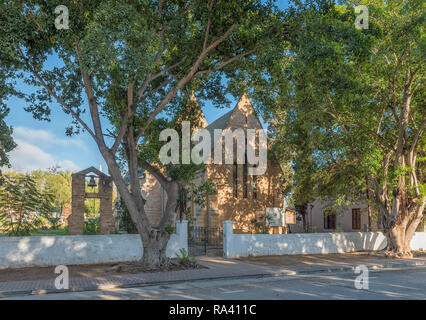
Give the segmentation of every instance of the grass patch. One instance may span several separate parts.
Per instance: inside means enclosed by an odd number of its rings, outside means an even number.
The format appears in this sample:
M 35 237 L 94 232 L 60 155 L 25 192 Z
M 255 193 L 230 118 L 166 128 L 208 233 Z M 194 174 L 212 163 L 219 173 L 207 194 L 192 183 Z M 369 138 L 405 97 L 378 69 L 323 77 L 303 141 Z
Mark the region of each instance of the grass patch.
M 37 229 L 30 232 L 30 236 L 43 236 L 62 235 L 68 235 L 68 231 L 65 229 L 49 229 L 45 230 L 41 229 Z M 8 237 L 8 234 L 3 231 L 4 232 L 0 232 L 0 237 Z

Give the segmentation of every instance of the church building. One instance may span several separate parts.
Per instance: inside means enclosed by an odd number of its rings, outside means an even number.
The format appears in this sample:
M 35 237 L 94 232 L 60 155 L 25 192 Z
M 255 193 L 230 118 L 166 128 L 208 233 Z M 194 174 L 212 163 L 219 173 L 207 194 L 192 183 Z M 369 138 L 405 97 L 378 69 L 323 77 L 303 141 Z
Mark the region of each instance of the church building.
M 261 175 L 248 175 L 248 164 L 223 164 L 215 164 L 213 160 L 213 147 L 212 150 L 212 163 L 206 165 L 206 169 L 198 178 L 199 183 L 208 178 L 214 183 L 217 194 L 207 196 L 204 207 L 200 207 L 192 201 L 189 205 L 191 209 L 191 223 L 195 226 L 204 227 L 221 228 L 224 220 L 234 220 L 234 233 L 250 233 L 254 231 L 254 225 L 256 221 L 264 221 L 266 207 L 283 207 L 283 200 L 280 186 L 282 173 L 280 165 L 274 158 L 272 153 L 268 152 L 267 168 L 265 173 Z M 208 125 L 200 108 L 198 107 L 200 115 L 200 127 L 208 130 L 213 138 L 215 129 L 225 130 L 229 128 L 233 131 L 239 128 L 244 130 L 251 129 L 259 130 L 263 129 L 248 96 L 244 94 L 233 109 Z M 141 175 L 140 182 L 144 199 L 146 199 L 145 210 L 150 220 L 156 224 L 164 213 L 167 195 L 157 180 L 145 170 Z M 191 99 L 195 99 L 194 95 Z

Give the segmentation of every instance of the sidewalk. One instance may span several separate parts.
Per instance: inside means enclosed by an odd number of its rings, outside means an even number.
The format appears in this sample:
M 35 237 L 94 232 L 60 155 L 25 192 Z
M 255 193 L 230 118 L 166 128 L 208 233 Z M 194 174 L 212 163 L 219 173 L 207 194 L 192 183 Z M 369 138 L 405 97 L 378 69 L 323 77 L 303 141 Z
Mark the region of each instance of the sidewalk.
M 313 274 L 323 272 L 334 272 L 354 270 L 357 265 L 365 265 L 371 269 L 390 269 L 420 267 L 426 267 L 426 256 L 409 259 L 374 259 L 367 255 L 361 256 L 354 255 L 353 257 L 346 255 L 344 259 L 338 257 L 341 255 L 334 255 L 333 260 L 326 255 L 310 255 L 299 258 L 304 264 L 297 263 L 297 258 L 291 257 L 296 264 L 284 265 L 275 265 L 264 261 L 269 258 L 227 259 L 220 257 L 197 257 L 198 262 L 208 269 L 196 269 L 165 272 L 130 274 L 115 276 L 109 276 L 93 278 L 70 278 L 69 284 L 70 290 L 56 290 L 54 284 L 54 279 L 48 280 L 5 282 L 0 282 L 0 298 L 21 295 L 76 291 L 84 291 L 117 288 L 122 287 L 131 287 L 199 280 L 224 279 L 230 279 L 254 277 L 268 277 L 304 274 Z M 315 257 L 312 262 L 306 263 L 306 258 Z M 286 257 L 279 257 L 280 260 Z

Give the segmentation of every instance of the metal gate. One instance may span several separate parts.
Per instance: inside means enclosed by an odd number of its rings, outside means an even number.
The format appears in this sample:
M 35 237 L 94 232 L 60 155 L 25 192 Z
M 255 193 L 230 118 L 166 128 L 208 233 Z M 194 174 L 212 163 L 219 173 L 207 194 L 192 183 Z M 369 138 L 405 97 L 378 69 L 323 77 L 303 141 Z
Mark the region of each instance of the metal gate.
M 188 230 L 188 245 L 189 255 L 198 256 L 207 255 L 208 249 L 222 249 L 223 235 L 222 228 L 206 227 L 189 227 Z

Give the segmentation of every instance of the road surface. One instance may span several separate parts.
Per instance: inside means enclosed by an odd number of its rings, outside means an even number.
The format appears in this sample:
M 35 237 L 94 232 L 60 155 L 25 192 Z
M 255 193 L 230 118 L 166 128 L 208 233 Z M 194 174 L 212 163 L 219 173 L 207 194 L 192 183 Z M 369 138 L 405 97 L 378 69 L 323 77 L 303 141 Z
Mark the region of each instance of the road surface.
M 123 299 L 127 300 L 136 299 L 191 299 L 226 300 L 230 299 L 247 300 L 271 299 L 275 300 L 300 299 L 426 299 L 426 268 L 412 268 L 414 269 L 369 271 L 368 289 L 356 289 L 355 280 L 359 275 L 352 272 L 346 272 L 278 277 L 257 278 L 226 280 L 197 281 L 166 285 L 81 292 L 11 297 L 6 299 L 90 299 Z

